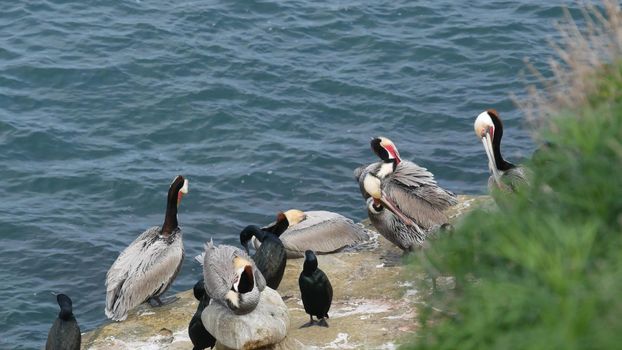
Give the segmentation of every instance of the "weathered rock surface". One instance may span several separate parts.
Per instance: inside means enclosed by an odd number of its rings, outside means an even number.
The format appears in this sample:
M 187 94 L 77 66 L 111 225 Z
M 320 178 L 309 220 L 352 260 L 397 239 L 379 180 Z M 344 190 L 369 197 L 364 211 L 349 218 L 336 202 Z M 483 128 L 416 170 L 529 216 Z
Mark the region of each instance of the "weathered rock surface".
M 347 252 L 318 256 L 319 267 L 329 276 L 334 290 L 333 302 L 329 314 L 329 328 L 320 327 L 298 328 L 309 320 L 301 303 L 297 277 L 302 269 L 303 259 L 288 260 L 284 278 L 278 290 L 289 310 L 290 329 L 284 341 L 270 349 L 291 349 L 308 348 L 312 349 L 395 348 L 403 341 L 413 336 L 418 327 L 416 318 L 419 295 L 430 292 L 416 284 L 413 272 L 401 263 L 401 251 L 379 236 L 377 247 L 357 252 Z M 194 313 L 198 304 L 190 290 L 177 295 L 181 300 L 157 309 L 144 304 L 130 313 L 126 321 L 118 323 L 108 323 L 93 331 L 88 332 L 82 336 L 83 349 L 191 349 L 192 345 L 187 334 L 188 324 Z M 491 205 L 492 201 L 489 196 L 459 196 L 459 204 L 451 210 L 450 214 L 454 219 L 477 205 Z M 173 333 L 162 331 L 163 327 Z
M 204 309 L 201 318 L 206 329 L 216 338 L 218 342 L 229 348 L 236 349 L 254 349 L 279 343 L 285 338 L 290 327 L 290 321 L 288 309 L 278 292 L 267 286 L 261 294 L 259 303 L 253 312 L 243 315 L 236 315 L 228 308 L 217 302 L 212 301 L 209 306 Z

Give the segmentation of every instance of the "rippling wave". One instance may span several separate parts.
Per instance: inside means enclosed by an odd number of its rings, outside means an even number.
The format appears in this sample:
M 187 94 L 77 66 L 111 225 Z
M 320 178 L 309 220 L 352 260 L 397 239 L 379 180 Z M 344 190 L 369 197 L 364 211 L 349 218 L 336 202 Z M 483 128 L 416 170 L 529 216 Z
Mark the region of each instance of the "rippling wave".
M 473 118 L 491 105 L 500 111 L 506 124 L 504 153 L 516 162 L 528 155 L 533 147 L 508 94 L 525 91 L 519 73 L 525 56 L 544 70 L 551 51 L 545 41 L 554 32 L 552 21 L 562 16 L 561 6 L 537 1 L 473 1 L 467 6 L 459 1 L 337 1 L 190 1 L 157 1 L 77 1 L 5 2 L 0 13 L 0 194 L 0 252 L 1 348 L 40 348 L 58 311 L 52 292 L 64 292 L 74 299 L 75 313 L 84 332 L 104 322 L 104 277 L 117 255 L 143 230 L 163 221 L 166 193 L 173 176 L 181 173 L 190 179 L 190 192 L 180 207 L 187 257 L 172 292 L 191 288 L 201 271 L 191 258 L 208 238 L 235 244 L 242 226 L 270 222 L 278 210 L 291 208 L 335 210 L 357 220 L 367 215 L 351 171 L 358 165 L 375 160 L 367 145 L 371 136 L 386 135 L 395 141 L 402 155 L 432 170 L 442 185 L 460 194 L 485 192 L 487 173 L 485 154 L 472 132 Z

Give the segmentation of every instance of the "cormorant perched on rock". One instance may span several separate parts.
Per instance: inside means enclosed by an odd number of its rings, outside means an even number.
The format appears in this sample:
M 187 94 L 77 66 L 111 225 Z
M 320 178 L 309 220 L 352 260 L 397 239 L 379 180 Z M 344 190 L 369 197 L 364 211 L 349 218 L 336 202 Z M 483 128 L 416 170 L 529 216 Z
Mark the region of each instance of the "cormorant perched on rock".
M 326 319 L 331 305 L 333 293 L 332 286 L 327 276 L 322 270 L 318 268 L 318 264 L 316 256 L 310 249 L 305 252 L 305 260 L 303 266 L 303 270 L 300 275 L 299 280 L 299 285 L 305 312 L 310 315 L 310 322 L 300 327 L 309 327 L 314 324 L 313 315 L 319 319 L 318 325 L 328 327 Z
M 60 308 L 60 313 L 49 331 L 45 349 L 48 350 L 80 350 L 81 340 L 81 335 L 79 326 L 72 312 L 72 301 L 66 294 L 59 294 L 57 297 L 57 301 Z
M 282 280 L 286 265 L 287 257 L 284 245 L 276 234 L 262 230 L 258 226 L 250 225 L 240 232 L 240 241 L 248 254 L 249 252 L 248 244 L 254 236 L 261 244 L 252 257 L 257 267 L 261 272 L 266 281 L 266 285 L 271 288 L 276 290 Z
M 194 295 L 199 302 L 199 304 L 195 313 L 190 322 L 188 330 L 189 336 L 194 346 L 192 350 L 202 350 L 206 348 L 212 348 L 215 346 L 216 340 L 205 328 L 202 322 L 201 315 L 203 311 L 210 301 L 210 299 L 205 290 L 204 280 L 202 277 L 195 285 L 193 289 Z

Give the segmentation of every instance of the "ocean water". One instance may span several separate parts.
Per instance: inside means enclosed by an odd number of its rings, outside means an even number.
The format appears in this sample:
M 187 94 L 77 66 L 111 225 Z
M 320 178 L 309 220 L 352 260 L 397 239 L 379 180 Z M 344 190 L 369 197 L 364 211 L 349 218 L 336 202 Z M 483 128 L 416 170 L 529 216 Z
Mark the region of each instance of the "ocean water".
M 505 157 L 518 163 L 535 149 L 521 115 L 510 99 L 510 94 L 525 95 L 525 57 L 545 72 L 552 52 L 546 41 L 555 37 L 554 21 L 561 19 L 563 5 L 577 13 L 576 2 L 510 1 L 363 1 L 87 1 L 2 1 L 0 7 L 0 282 L 0 349 L 36 349 L 42 346 L 58 310 L 53 293 L 64 292 L 72 297 L 76 316 L 84 332 L 105 323 L 105 273 L 122 250 L 145 229 L 163 222 L 167 188 L 175 175 L 184 174 L 191 184 L 179 210 L 187 256 L 182 271 L 169 292 L 190 289 L 200 275 L 200 267 L 192 260 L 207 239 L 235 244 L 244 225 L 272 222 L 276 211 L 292 208 L 334 210 L 358 221 L 367 215 L 351 171 L 357 166 L 376 160 L 368 145 L 371 136 L 384 135 L 395 141 L 402 156 L 432 170 L 441 185 L 457 193 L 485 193 L 488 174 L 485 154 L 471 127 L 476 114 L 492 106 L 500 112 L 505 124 L 503 150 Z

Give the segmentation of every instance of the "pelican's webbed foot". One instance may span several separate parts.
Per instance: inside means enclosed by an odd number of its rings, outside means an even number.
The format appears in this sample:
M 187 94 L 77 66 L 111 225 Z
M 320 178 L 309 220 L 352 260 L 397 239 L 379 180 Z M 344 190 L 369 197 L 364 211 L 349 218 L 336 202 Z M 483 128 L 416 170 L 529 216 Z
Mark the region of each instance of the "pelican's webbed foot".
M 159 307 L 167 305 L 173 303 L 178 300 L 179 300 L 179 297 L 173 296 L 168 297 L 163 300 L 158 296 L 156 297 L 152 297 L 148 299 L 149 304 L 153 307 Z

